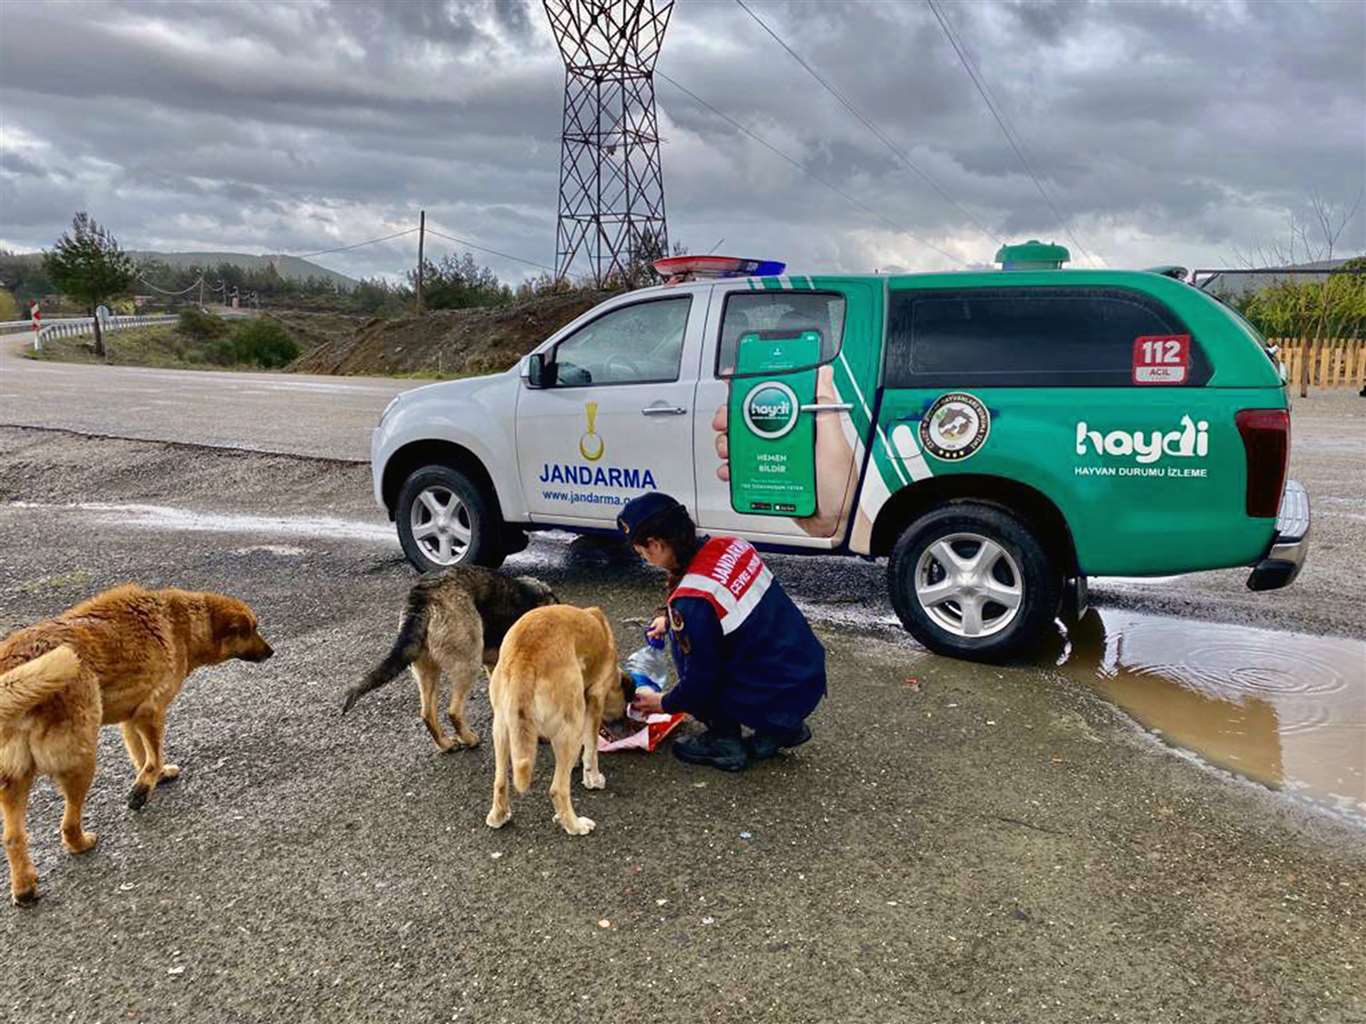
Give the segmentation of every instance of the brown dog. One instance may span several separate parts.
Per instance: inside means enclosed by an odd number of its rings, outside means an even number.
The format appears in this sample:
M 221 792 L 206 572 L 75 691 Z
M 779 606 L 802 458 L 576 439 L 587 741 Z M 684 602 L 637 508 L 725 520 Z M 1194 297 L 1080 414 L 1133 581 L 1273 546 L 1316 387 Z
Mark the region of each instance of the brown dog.
M 158 782 L 177 778 L 179 767 L 162 762 L 166 712 L 192 670 L 234 658 L 260 662 L 274 653 L 257 630 L 256 616 L 247 604 L 224 595 L 173 590 L 149 591 L 130 584 L 101 594 L 52 619 L 16 632 L 0 642 L 0 799 L 13 902 L 21 905 L 37 900 L 37 877 L 28 852 L 25 818 L 30 787 L 36 774 L 52 776 L 66 800 L 60 835 L 69 853 L 82 853 L 94 847 L 97 837 L 81 828 L 82 805 L 94 775 L 99 727 L 103 724 L 122 723 L 124 742 L 137 775 L 127 804 L 140 810 Z
M 508 768 L 518 792 L 525 793 L 531 781 L 539 735 L 549 740 L 556 760 L 550 793 L 556 819 L 570 835 L 586 835 L 596 826 L 594 820 L 576 815 L 570 799 L 570 785 L 575 759 L 582 753 L 584 787 L 591 789 L 604 789 L 607 781 L 598 768 L 597 737 L 603 721 L 621 718 L 634 695 L 633 682 L 619 669 L 614 635 L 601 609 L 556 605 L 528 611 L 506 634 L 490 684 L 496 766 L 492 805 L 485 823 L 499 829 L 510 819 Z
M 347 713 L 363 695 L 386 684 L 410 666 L 418 683 L 421 718 L 439 751 L 477 746 L 480 739 L 464 718 L 466 699 L 483 667 L 492 668 L 507 630 L 528 610 L 558 601 L 548 586 L 533 577 L 511 577 L 479 566 L 459 566 L 437 574 L 424 575 L 410 590 L 396 640 L 386 658 L 346 692 L 342 713 Z M 453 687 L 446 715 L 456 731 L 454 738 L 445 734 L 437 720 L 436 701 L 437 685 L 444 670 Z

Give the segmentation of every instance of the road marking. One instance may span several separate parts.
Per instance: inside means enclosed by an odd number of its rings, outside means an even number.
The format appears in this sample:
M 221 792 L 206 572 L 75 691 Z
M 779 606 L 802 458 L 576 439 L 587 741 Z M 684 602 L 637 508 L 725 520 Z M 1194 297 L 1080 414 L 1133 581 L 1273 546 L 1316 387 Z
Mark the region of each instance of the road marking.
M 74 504 L 57 504 L 15 501 L 5 507 L 50 512 L 84 514 L 99 522 L 122 527 L 165 530 L 173 532 L 235 533 L 289 537 L 307 537 L 317 540 L 347 540 L 398 546 L 395 530 L 391 526 L 327 517 L 270 517 L 241 514 L 207 513 L 156 505 L 87 502 Z

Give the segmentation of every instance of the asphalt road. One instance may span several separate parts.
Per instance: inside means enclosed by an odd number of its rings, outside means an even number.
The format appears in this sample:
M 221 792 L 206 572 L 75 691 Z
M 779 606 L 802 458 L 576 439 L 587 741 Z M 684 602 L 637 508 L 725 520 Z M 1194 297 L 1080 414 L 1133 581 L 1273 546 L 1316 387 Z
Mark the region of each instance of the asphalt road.
M 38 361 L 21 357 L 26 344 L 6 337 L 0 340 L 0 424 L 62 428 L 90 434 L 153 440 L 174 441 L 335 458 L 369 460 L 369 435 L 385 405 L 395 395 L 418 385 L 413 381 L 272 373 L 239 373 L 167 370 Z
M 799 598 L 852 612 L 816 620 L 829 654 L 830 695 L 814 717 L 815 739 L 796 753 L 737 777 L 684 766 L 665 753 L 605 757 L 606 792 L 575 791 L 576 808 L 599 823 L 592 836 L 572 840 L 551 823 L 544 750 L 532 792 L 516 801 L 514 824 L 496 833 L 483 825 L 491 784 L 490 748 L 436 755 L 417 719 L 413 684 L 402 678 L 339 718 L 340 692 L 388 648 L 411 573 L 367 503 L 364 467 L 5 430 L 0 437 L 0 633 L 124 580 L 224 590 L 252 600 L 278 656 L 263 665 L 229 664 L 194 675 L 171 714 L 167 750 L 186 775 L 136 814 L 123 805 L 130 774 L 116 730 L 105 730 L 86 825 L 101 835 L 91 855 L 67 857 L 57 838 L 60 804 L 49 782 L 36 787 L 29 820 L 44 899 L 33 910 L 0 909 L 0 1018 L 18 1021 L 811 1021 L 1269 1022 L 1366 1020 L 1366 847 L 1358 829 L 1176 755 L 1054 665 L 1067 650 L 1051 650 L 1035 665 L 990 669 L 928 656 L 856 609 L 867 579 L 782 566 Z M 508 567 L 542 576 L 570 602 L 602 604 L 626 646 L 660 593 L 658 577 L 594 544 L 537 543 Z M 487 735 L 489 710 L 482 685 L 473 701 L 474 728 Z

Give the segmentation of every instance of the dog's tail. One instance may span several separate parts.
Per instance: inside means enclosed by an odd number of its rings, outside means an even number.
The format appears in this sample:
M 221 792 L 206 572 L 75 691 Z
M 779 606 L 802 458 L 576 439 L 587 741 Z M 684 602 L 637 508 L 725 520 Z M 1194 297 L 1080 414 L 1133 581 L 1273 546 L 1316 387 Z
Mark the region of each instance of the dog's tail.
M 521 694 L 521 699 L 506 709 L 511 720 L 507 723 L 507 744 L 513 784 L 518 793 L 525 793 L 530 786 L 538 749 L 538 732 L 533 722 L 531 702 L 535 700 L 533 687 L 503 683 L 515 694 Z M 501 663 L 494 672 L 511 675 L 517 672 L 519 666 L 514 661 L 505 667 Z
M 431 590 L 419 584 L 411 588 L 397 638 L 385 658 L 360 681 L 347 690 L 342 710 L 346 714 L 362 696 L 385 685 L 396 677 L 419 657 L 425 645 L 431 613 Z
M 74 650 L 69 645 L 62 645 L 28 662 L 22 664 L 0 675 L 0 721 L 14 720 L 77 680 L 82 665 Z
M 509 730 L 509 741 L 513 783 L 518 793 L 525 793 L 530 785 L 534 769 L 538 746 L 537 732 L 531 721 L 529 708 L 522 707 L 517 709 L 516 716 Z

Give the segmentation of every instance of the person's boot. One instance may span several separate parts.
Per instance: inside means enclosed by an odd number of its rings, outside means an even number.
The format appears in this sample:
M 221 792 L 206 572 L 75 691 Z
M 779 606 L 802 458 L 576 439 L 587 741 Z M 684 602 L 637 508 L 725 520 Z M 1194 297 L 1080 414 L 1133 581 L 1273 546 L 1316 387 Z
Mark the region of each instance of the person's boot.
M 756 731 L 748 741 L 750 755 L 752 759 L 757 761 L 769 759 L 777 755 L 780 749 L 789 749 L 800 745 L 811 739 L 811 729 L 803 722 L 796 728 L 783 732 Z
M 673 746 L 674 756 L 687 763 L 710 766 L 724 771 L 739 772 L 748 767 L 750 758 L 744 742 L 738 735 L 722 735 L 709 730 L 698 735 L 676 741 Z

